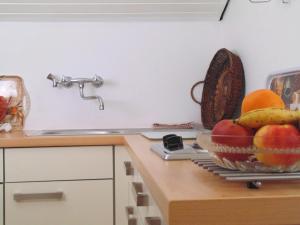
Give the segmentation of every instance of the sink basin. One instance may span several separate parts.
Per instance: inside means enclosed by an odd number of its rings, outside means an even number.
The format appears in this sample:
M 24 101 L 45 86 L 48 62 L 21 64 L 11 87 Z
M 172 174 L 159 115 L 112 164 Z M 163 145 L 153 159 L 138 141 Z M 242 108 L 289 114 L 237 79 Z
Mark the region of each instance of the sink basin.
M 108 135 L 117 134 L 121 134 L 124 132 L 117 130 L 108 130 L 90 129 L 70 129 L 68 130 L 48 130 L 30 131 L 25 131 L 26 135 L 29 136 L 67 136 L 86 135 Z

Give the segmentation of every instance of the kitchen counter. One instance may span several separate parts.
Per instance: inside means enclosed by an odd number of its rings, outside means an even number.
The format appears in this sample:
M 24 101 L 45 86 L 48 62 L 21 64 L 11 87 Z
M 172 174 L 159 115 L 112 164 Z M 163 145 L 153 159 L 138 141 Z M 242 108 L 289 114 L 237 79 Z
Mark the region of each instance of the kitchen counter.
M 0 146 L 8 148 L 9 147 L 44 147 L 67 146 L 85 146 L 106 145 L 124 145 L 125 141 L 124 140 L 124 136 L 120 135 L 91 135 L 75 136 L 77 137 L 71 136 L 28 136 L 20 131 L 21 132 L 5 133 L 0 134 Z
M 134 164 L 140 172 L 169 225 L 211 225 L 216 224 L 229 225 L 257 224 L 261 225 L 282 224 L 300 224 L 299 204 L 300 202 L 300 181 L 272 182 L 264 182 L 263 186 L 258 190 L 247 189 L 244 182 L 228 182 L 196 166 L 190 160 L 176 161 L 163 161 L 156 155 L 149 150 L 152 142 L 139 135 L 112 135 L 90 136 L 56 136 L 49 137 L 43 136 L 26 136 L 21 132 L 17 132 L 10 134 L 2 134 L 0 137 L 0 147 L 25 147 L 48 146 L 105 145 L 127 145 Z

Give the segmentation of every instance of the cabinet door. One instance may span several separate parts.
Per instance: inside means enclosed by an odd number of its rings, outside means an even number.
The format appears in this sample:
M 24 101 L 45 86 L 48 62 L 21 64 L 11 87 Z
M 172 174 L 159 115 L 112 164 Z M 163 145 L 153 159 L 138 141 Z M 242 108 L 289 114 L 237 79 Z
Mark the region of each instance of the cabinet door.
M 13 183 L 6 184 L 5 203 L 6 225 L 113 225 L 113 184 L 112 180 L 99 180 L 95 181 L 73 181 L 51 182 Z
M 131 161 L 126 148 L 122 146 L 116 146 L 115 151 L 115 196 L 116 202 L 115 206 L 116 214 L 116 225 L 124 225 L 128 224 L 126 211 L 126 207 L 129 206 L 128 194 L 129 190 L 129 184 L 130 176 L 132 175 L 126 175 L 126 168 L 124 163 L 127 162 L 131 163 L 129 162 Z M 130 168 L 128 166 L 127 171 L 130 172 Z

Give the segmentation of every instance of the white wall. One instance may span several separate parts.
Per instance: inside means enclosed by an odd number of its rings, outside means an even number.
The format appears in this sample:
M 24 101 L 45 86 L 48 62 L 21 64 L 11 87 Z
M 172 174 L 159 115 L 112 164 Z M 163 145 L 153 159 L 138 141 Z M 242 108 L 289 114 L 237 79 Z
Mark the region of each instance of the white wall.
M 31 111 L 26 123 L 26 129 L 100 128 L 150 127 L 153 122 L 177 123 L 193 121 L 200 122 L 200 107 L 191 101 L 189 92 L 193 83 L 204 78 L 208 65 L 214 54 L 220 47 L 226 47 L 240 55 L 245 67 L 247 92 L 266 86 L 267 76 L 275 71 L 299 67 L 300 37 L 300 1 L 291 0 L 291 4 L 282 4 L 280 0 L 276 0 L 263 4 L 252 4 L 247 0 L 231 0 L 228 10 L 222 22 L 172 21 L 122 21 L 74 22 L 0 22 L 0 74 L 20 74 L 24 79 L 32 101 Z M 51 82 L 45 78 L 49 72 L 61 75 L 84 76 L 89 77 L 96 73 L 104 77 L 105 81 L 104 87 L 87 92 L 101 95 L 105 102 L 105 111 L 98 111 L 97 101 L 80 100 L 77 87 L 66 89 L 52 88 Z
M 183 22 L 169 21 L 148 21 L 140 22 L 136 21 L 118 22 L 104 22 L 0 22 L 0 74 L 20 74 L 23 78 L 31 97 L 31 110 L 26 123 L 26 129 L 100 128 L 150 127 L 153 122 L 178 123 L 193 121 L 200 122 L 200 107 L 191 101 L 189 92 L 193 83 L 204 78 L 209 63 L 214 54 L 222 45 L 220 29 L 220 22 L 203 22 L 187 21 Z M 105 86 L 93 92 L 102 96 L 105 102 L 105 111 L 99 111 L 97 101 L 88 101 L 79 99 L 79 91 L 76 86 L 70 89 L 60 88 L 53 88 L 51 82 L 45 78 L 49 72 L 58 74 L 89 77 L 95 74 L 101 75 L 105 80 Z M 233 8 L 231 14 L 237 14 Z
M 265 88 L 267 76 L 275 72 L 291 68 L 300 67 L 300 14 L 300 0 L 290 0 L 291 4 L 282 4 L 282 0 L 272 0 L 270 3 L 252 4 L 247 0 L 231 0 L 228 10 L 221 25 L 224 36 L 224 45 L 239 54 L 244 64 L 246 79 L 246 84 L 247 92 L 260 88 Z

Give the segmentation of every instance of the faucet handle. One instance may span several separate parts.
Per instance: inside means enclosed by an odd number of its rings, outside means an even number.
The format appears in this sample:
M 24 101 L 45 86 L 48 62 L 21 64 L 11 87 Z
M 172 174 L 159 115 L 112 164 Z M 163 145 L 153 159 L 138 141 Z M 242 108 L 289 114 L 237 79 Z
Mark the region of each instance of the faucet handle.
M 97 75 L 95 75 L 93 79 L 93 80 L 92 84 L 96 87 L 98 87 L 102 86 L 104 82 L 103 78 Z
M 73 77 L 66 76 L 62 76 L 61 83 L 63 86 L 67 87 L 71 87 L 73 85 L 72 78 Z
M 52 74 L 50 72 L 47 77 L 47 79 L 51 80 L 53 83 L 53 87 L 57 87 L 59 82 L 57 78 L 55 78 L 57 77 Z

